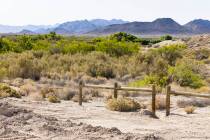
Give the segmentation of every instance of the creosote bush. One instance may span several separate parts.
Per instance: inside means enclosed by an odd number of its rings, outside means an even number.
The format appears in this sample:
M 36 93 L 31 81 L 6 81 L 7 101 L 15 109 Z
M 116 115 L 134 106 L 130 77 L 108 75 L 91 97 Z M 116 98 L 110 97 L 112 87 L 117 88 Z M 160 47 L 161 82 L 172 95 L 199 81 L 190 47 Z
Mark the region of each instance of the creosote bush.
M 139 109 L 140 109 L 140 104 L 137 102 L 131 99 L 127 98 L 119 98 L 117 99 L 109 99 L 107 102 L 107 106 L 106 104 L 107 109 L 111 110 L 112 111 L 117 111 L 124 112 L 135 111 Z

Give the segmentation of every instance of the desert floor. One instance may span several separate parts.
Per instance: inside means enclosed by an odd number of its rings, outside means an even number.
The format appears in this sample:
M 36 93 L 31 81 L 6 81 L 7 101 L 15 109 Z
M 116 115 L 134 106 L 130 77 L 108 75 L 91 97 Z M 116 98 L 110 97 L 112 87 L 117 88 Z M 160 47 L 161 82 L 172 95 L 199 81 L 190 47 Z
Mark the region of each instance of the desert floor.
M 50 103 L 46 101 L 32 101 L 26 98 L 19 99 L 13 98 L 0 99 L 0 139 L 89 139 L 93 140 L 98 139 L 152 139 L 166 139 L 170 140 L 174 139 L 185 140 L 195 140 L 210 139 L 210 107 L 196 108 L 195 113 L 193 114 L 186 114 L 183 108 L 176 107 L 176 101 L 179 99 L 186 99 L 186 97 L 172 97 L 172 102 L 171 115 L 167 117 L 165 115 L 165 110 L 157 111 L 158 119 L 152 118 L 143 110 L 135 112 L 114 112 L 106 109 L 104 101 L 98 98 L 88 102 L 80 106 L 76 103 L 71 101 L 63 101 L 57 104 Z M 150 98 L 148 97 L 138 97 L 141 100 Z

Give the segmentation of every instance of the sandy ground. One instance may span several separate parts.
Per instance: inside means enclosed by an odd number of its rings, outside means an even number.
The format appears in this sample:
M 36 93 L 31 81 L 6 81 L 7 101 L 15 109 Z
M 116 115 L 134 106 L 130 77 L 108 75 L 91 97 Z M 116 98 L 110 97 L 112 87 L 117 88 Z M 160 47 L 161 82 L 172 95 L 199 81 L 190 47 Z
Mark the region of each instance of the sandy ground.
M 6 137 L 11 138 L 11 137 L 15 138 L 14 134 L 8 135 L 2 135 L 6 133 L 2 127 L 9 127 L 13 130 L 16 129 L 14 133 L 18 133 L 17 137 L 22 135 L 27 139 L 98 139 L 162 139 L 173 140 L 177 139 L 182 140 L 195 140 L 210 139 L 210 107 L 197 108 L 194 114 L 187 115 L 183 109 L 173 106 L 171 110 L 171 115 L 168 117 L 165 116 L 165 111 L 157 111 L 157 115 L 160 119 L 155 119 L 143 114 L 142 111 L 125 113 L 121 112 L 115 112 L 107 110 L 103 101 L 95 100 L 88 103 L 84 103 L 83 106 L 78 106 L 78 104 L 70 101 L 63 101 L 59 104 L 55 104 L 44 101 L 38 102 L 25 99 L 6 98 L 8 99 L 1 99 L 0 103 L 4 105 L 7 101 L 10 106 L 21 109 L 30 111 L 32 113 L 26 113 L 28 112 L 21 113 L 23 116 L 29 114 L 33 113 L 33 119 L 29 119 L 30 123 L 22 117 L 19 117 L 24 121 L 18 125 L 15 119 L 11 126 L 9 124 L 3 125 L 5 116 L 2 119 L 2 113 L 0 113 L 1 122 L 0 138 Z M 98 130 L 96 126 L 101 126 Z M 28 138 L 24 135 L 28 133 Z M 3 110 L 1 106 L 0 112 Z M 15 117 L 8 117 L 11 118 Z

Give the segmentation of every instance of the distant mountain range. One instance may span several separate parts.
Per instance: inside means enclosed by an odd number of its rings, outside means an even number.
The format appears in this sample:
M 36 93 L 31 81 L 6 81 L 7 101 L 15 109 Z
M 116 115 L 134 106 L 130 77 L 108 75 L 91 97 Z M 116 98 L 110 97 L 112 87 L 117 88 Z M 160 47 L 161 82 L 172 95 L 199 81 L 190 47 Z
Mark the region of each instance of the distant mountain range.
M 60 25 L 58 24 L 54 24 L 56 25 L 34 25 L 18 26 L 14 26 L 4 25 L 0 25 L 0 33 L 16 33 L 20 32 L 24 30 L 28 30 L 34 32 L 37 30 L 41 29 L 45 29 L 54 28 Z
M 125 32 L 134 34 L 139 35 L 160 35 L 165 34 L 180 35 L 195 34 L 199 34 L 210 33 L 210 21 L 208 20 L 198 19 L 191 21 L 185 25 L 181 25 L 172 19 L 170 18 L 160 18 L 150 22 L 130 22 L 116 19 L 110 20 L 99 19 L 89 20 L 82 20 L 67 22 L 60 24 L 45 26 L 43 25 L 37 26 L 33 25 L 23 26 L 12 26 L 0 25 L 0 32 L 3 33 L 7 33 L 30 34 L 43 34 L 48 33 L 52 31 L 58 33 L 58 34 L 71 35 L 104 35 L 111 34 L 117 32 Z
M 148 34 L 152 35 L 159 34 L 182 34 L 191 33 L 191 30 L 190 30 L 179 24 L 172 19 L 168 18 L 160 18 L 162 19 L 158 19 L 152 22 L 132 22 L 124 24 L 119 25 L 112 25 L 97 29 L 88 33 L 89 34 L 109 34 L 117 32 L 125 32 L 135 34 Z

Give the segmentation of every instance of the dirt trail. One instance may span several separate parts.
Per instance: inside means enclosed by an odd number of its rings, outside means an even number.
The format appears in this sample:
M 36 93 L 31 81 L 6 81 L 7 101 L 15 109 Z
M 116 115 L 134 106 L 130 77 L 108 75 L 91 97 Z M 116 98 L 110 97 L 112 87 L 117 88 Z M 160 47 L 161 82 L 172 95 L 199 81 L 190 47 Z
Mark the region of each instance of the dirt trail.
M 62 121 L 67 122 L 66 121 L 70 120 L 74 123 L 81 123 L 79 122 L 90 124 L 94 126 L 100 126 L 108 128 L 116 127 L 117 128 L 124 133 L 134 133 L 138 136 L 158 136 L 162 137 L 166 139 L 180 139 L 184 140 L 195 139 L 210 139 L 210 127 L 209 123 L 210 117 L 210 107 L 201 108 L 197 108 L 196 113 L 187 116 L 183 110 L 175 107 L 172 108 L 172 115 L 169 117 L 165 117 L 165 111 L 158 111 L 157 114 L 160 119 L 154 119 L 142 114 L 141 112 L 133 112 L 129 113 L 115 112 L 109 111 L 104 107 L 104 103 L 101 101 L 93 101 L 90 103 L 84 103 L 82 107 L 78 106 L 78 104 L 70 101 L 63 101 L 59 104 L 54 104 L 46 102 L 38 102 L 21 99 L 15 99 L 9 98 L 7 99 L 3 99 L 3 102 L 8 102 L 17 107 L 29 110 L 33 110 L 33 113 L 39 114 L 43 116 L 54 117 L 62 122 Z

